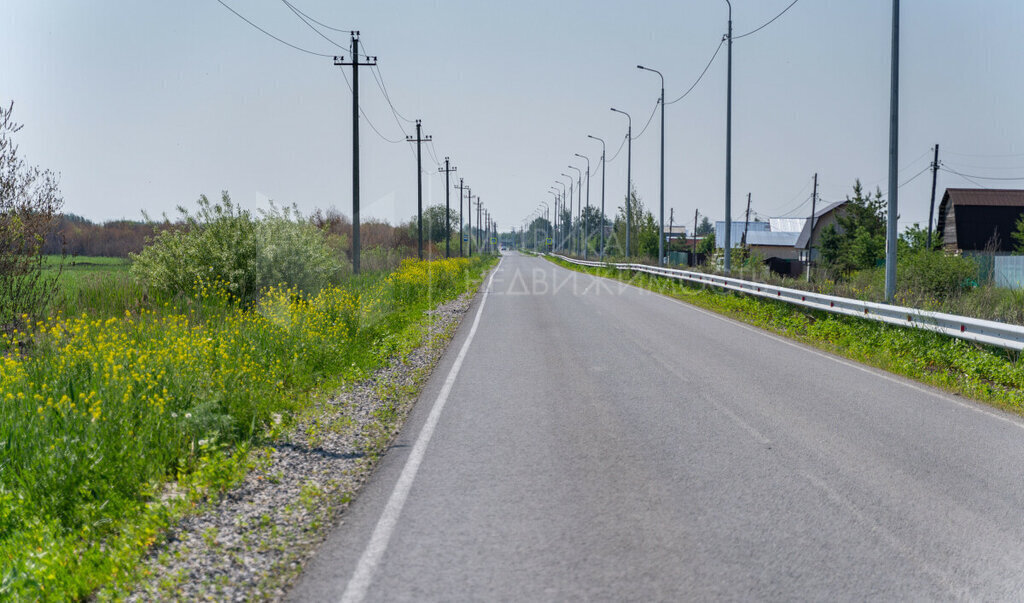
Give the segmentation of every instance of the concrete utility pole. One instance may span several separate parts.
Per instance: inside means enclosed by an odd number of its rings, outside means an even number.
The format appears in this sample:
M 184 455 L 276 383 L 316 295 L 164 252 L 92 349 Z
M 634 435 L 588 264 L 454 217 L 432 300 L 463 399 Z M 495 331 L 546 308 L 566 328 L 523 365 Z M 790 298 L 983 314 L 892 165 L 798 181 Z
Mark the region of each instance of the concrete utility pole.
M 353 126 L 352 131 L 352 142 L 353 146 L 352 161 L 353 166 L 352 171 L 352 204 L 353 208 L 352 223 L 352 259 L 353 273 L 358 274 L 360 270 L 360 256 L 361 252 L 360 239 L 360 215 L 359 154 L 359 131 L 358 66 L 376 66 L 376 57 L 367 57 L 367 62 L 360 62 L 357 49 L 359 41 L 359 30 L 351 33 L 351 61 L 347 62 L 340 56 L 334 56 L 334 66 L 352 66 L 352 92 L 353 96 L 352 109 Z
M 416 136 L 407 136 L 407 142 L 416 142 L 417 166 L 417 190 L 418 208 L 417 215 L 418 237 L 418 255 L 420 260 L 423 260 L 423 235 L 422 212 L 422 169 L 421 152 L 422 142 L 428 142 L 433 139 L 429 136 L 424 137 L 422 133 L 421 120 L 417 119 L 415 124 L 416 126 Z
M 449 198 L 450 185 L 449 178 L 452 171 L 457 171 L 457 167 L 451 167 L 449 157 L 445 157 L 445 168 L 438 168 L 438 172 L 444 172 L 446 180 L 446 204 L 445 227 L 446 238 L 445 257 L 450 259 L 450 203 Z M 461 197 L 460 199 L 460 208 L 461 206 Z
M 598 141 L 602 144 L 601 166 L 602 172 L 601 201 L 600 230 L 600 260 L 604 261 L 605 241 L 605 181 L 606 167 L 605 163 L 606 151 L 605 141 L 603 139 L 590 135 L 587 136 Z M 589 186 L 588 191 L 589 194 Z
M 939 145 L 936 143 L 934 151 L 934 159 L 932 165 L 933 178 L 932 182 L 928 229 L 927 234 L 927 248 L 930 252 L 933 249 L 932 244 L 932 227 L 934 220 L 934 209 L 936 193 L 937 175 L 939 164 Z
M 463 212 L 463 178 L 460 177 L 458 187 L 460 191 L 459 198 L 460 205 L 459 210 L 459 256 L 463 257 L 463 246 L 462 242 L 463 236 L 463 219 L 464 221 Z
M 893 303 L 896 288 L 897 270 L 898 191 L 898 150 L 899 94 L 899 0 L 893 0 L 891 68 L 890 129 L 889 136 L 889 184 L 887 218 L 885 275 L 885 298 L 887 303 Z
M 807 246 L 807 258 L 806 279 L 809 283 L 811 279 L 812 254 L 813 246 L 813 237 L 815 224 L 816 206 L 818 183 L 818 174 L 815 172 L 814 179 L 814 184 L 812 196 L 812 209 L 809 224 L 809 234 Z
M 731 2 L 726 0 L 729 8 L 727 42 L 728 40 L 727 79 L 727 104 L 726 149 L 725 217 L 724 246 L 724 271 L 727 276 L 730 272 L 731 266 L 731 123 L 732 91 L 732 17 Z

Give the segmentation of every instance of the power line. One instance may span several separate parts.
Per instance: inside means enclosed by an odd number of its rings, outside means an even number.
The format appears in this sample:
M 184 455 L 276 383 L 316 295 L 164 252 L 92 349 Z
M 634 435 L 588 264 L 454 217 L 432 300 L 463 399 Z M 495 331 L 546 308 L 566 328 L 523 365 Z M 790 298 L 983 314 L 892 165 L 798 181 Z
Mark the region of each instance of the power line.
M 941 170 L 954 174 L 981 188 L 987 189 L 988 187 L 971 179 L 969 177 L 949 169 L 945 167 L 940 167 Z
M 281 0 L 295 15 L 301 21 L 315 33 L 322 38 L 336 47 L 347 52 L 349 49 L 341 45 L 321 32 L 308 21 L 307 20 L 303 13 L 296 8 L 286 0 Z
M 379 66 L 374 69 L 370 69 L 385 99 L 388 103 L 392 111 L 396 117 L 409 123 L 414 123 L 414 120 L 411 120 L 405 117 L 396 109 L 384 84 L 382 75 L 379 70 Z
M 989 159 L 1000 158 L 1009 158 L 1024 157 L 1024 153 L 1014 154 L 1002 154 L 990 155 L 970 154 L 960 153 L 949 151 L 942 151 L 946 155 L 950 155 L 974 158 L 985 158 Z
M 686 92 L 679 97 L 672 101 L 666 102 L 666 105 L 675 103 L 686 97 L 697 85 L 708 71 L 715 59 L 725 41 L 723 37 L 704 69 L 699 76 Z
M 293 44 L 282 39 L 264 29 L 236 11 L 222 0 L 217 0 L 217 2 L 241 19 L 264 34 L 277 41 L 296 50 L 315 56 L 331 58 L 335 55 L 324 54 L 312 51 Z
M 404 141 L 404 139 L 394 140 L 388 138 L 381 133 L 374 125 L 365 112 L 363 108 L 359 106 L 360 113 L 376 134 L 383 140 L 392 144 L 396 144 Z M 347 76 L 342 69 L 341 73 L 350 91 L 352 90 L 351 85 L 347 78 Z
M 285 0 L 283 0 L 288 6 L 299 13 L 307 19 L 327 29 L 341 33 L 351 34 L 356 33 L 352 30 L 348 30 L 338 29 L 327 25 L 311 17 L 307 14 L 298 9 Z
M 651 115 L 639 134 L 633 137 L 633 140 L 638 140 L 644 133 L 652 121 L 657 111 L 657 109 L 660 103 L 660 98 L 656 100 L 656 101 L 653 109 Z
M 1024 177 L 996 177 L 982 176 L 970 174 L 963 174 L 955 170 L 948 168 L 944 169 L 964 178 L 974 178 L 983 180 L 1004 181 L 1019 181 L 1024 180 Z
M 790 4 L 777 15 L 759 27 L 751 31 L 746 33 L 739 36 L 733 36 L 733 40 L 740 39 L 751 35 L 763 29 L 779 18 L 795 5 L 799 0 L 792 0 L 794 1 Z
M 619 149 L 616 152 L 612 157 L 605 160 L 605 163 L 609 162 L 614 161 L 616 157 L 620 154 L 625 145 L 628 138 L 628 134 L 623 138 L 623 142 L 620 145 Z
M 787 201 L 778 205 L 774 206 L 774 210 L 775 209 L 789 205 L 804 193 L 814 180 L 812 178 L 808 178 L 802 188 Z

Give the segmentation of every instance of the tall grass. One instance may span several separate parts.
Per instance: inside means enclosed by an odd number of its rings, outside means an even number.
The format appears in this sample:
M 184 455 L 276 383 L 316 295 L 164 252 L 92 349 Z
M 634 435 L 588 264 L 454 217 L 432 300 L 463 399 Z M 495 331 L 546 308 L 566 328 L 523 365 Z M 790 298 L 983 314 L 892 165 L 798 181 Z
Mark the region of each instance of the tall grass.
M 140 291 L 127 273 L 117 275 L 104 291 L 87 279 L 68 286 L 77 308 L 92 304 L 98 311 L 57 316 L 0 339 L 0 598 L 83 598 L 151 542 L 159 521 L 139 535 L 134 529 L 153 517 L 154 495 L 163 481 L 200 472 L 211 465 L 211 450 L 243 446 L 267 433 L 302 405 L 312 390 L 363 376 L 382 362 L 391 349 L 380 343 L 416 324 L 427 307 L 464 292 L 488 264 L 486 260 L 451 259 L 432 262 L 405 261 L 394 273 L 363 275 L 312 294 L 285 287 L 269 288 L 252 305 L 242 305 L 225 287 L 207 283 L 197 286 L 198 298 L 176 298 L 111 315 L 111 311 L 137 302 Z

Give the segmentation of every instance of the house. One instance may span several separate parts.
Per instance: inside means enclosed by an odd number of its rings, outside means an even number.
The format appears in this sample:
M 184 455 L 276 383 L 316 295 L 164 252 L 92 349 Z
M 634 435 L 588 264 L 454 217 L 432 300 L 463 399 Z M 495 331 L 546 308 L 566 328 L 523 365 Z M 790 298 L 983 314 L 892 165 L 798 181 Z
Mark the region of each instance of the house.
M 838 218 L 842 213 L 842 208 L 849 202 L 845 200 L 826 204 L 816 209 L 812 226 L 809 219 L 805 221 L 795 245 L 796 249 L 801 251 L 801 260 L 807 262 L 807 249 L 811 247 L 811 261 L 816 262 L 820 260 L 820 240 L 821 234 L 828 226 L 837 224 Z
M 671 225 L 665 229 L 663 233 L 666 241 L 682 240 L 686 240 L 686 229 L 685 225 Z
M 1012 237 L 1016 222 L 1024 212 L 1024 190 L 994 189 L 971 189 L 947 188 L 943 196 L 938 211 L 936 235 L 946 251 L 993 251 L 997 254 L 1005 254 L 1014 251 L 1014 241 Z
M 769 231 L 769 223 L 761 221 L 750 221 L 749 223 L 743 220 L 733 220 L 731 223 L 731 239 L 730 243 L 733 248 L 740 248 L 744 232 L 746 229 L 748 241 L 752 232 Z M 725 231 L 725 221 L 715 221 L 715 243 L 718 248 L 722 248 L 724 243 Z

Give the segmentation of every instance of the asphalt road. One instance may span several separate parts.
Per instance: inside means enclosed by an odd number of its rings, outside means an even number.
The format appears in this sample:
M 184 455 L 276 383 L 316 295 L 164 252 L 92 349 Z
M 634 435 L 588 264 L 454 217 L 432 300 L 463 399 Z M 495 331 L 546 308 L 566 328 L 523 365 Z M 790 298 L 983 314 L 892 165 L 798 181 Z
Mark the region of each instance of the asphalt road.
M 1009 415 L 840 359 L 652 293 L 558 268 L 539 258 L 507 256 L 496 272 L 486 300 L 478 298 L 427 386 L 402 435 L 290 595 L 296 601 L 376 600 L 681 600 L 1024 599 L 1024 423 Z M 484 306 L 470 344 L 459 359 L 481 302 Z

